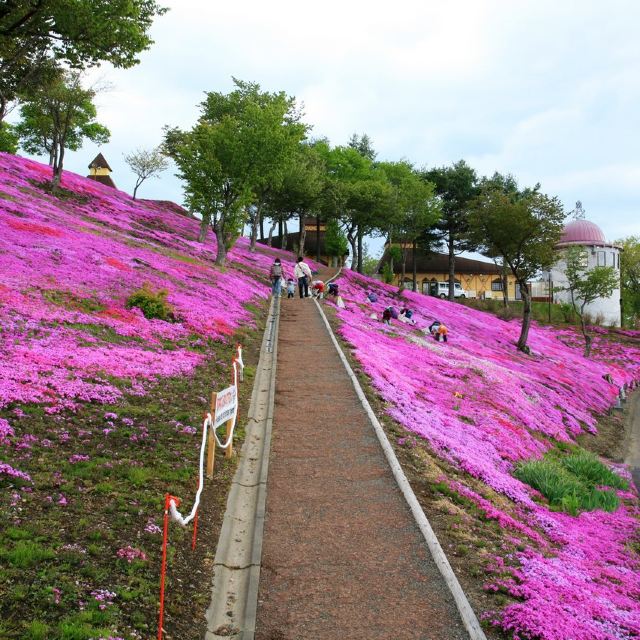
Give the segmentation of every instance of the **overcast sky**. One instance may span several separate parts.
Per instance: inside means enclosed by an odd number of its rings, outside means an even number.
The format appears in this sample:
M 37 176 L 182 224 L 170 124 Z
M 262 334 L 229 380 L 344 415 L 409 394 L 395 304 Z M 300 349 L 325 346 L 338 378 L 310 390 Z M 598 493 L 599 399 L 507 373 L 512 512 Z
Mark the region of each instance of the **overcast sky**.
M 138 147 L 150 148 L 160 143 L 162 125 L 193 126 L 204 91 L 231 91 L 231 76 L 259 83 L 264 90 L 288 92 L 302 103 L 313 136 L 327 136 L 333 144 L 345 144 L 353 132 L 369 134 L 380 160 L 408 159 L 419 167 L 449 164 L 463 158 L 481 174 L 512 173 L 523 187 L 540 182 L 545 193 L 559 196 L 568 212 L 581 199 L 588 218 L 599 225 L 610 240 L 640 232 L 640 35 L 640 3 L 633 0 L 439 0 L 381 2 L 344 0 L 309 3 L 284 0 L 239 0 L 223 3 L 206 0 L 164 0 L 170 11 L 155 22 L 152 32 L 155 43 L 134 69 L 116 70 L 104 66 L 96 73 L 113 87 L 98 97 L 99 119 L 112 130 L 111 142 L 100 149 L 90 144 L 65 157 L 66 168 L 83 174 L 99 149 L 114 169 L 113 177 L 118 187 L 131 193 L 135 181 L 123 161 L 123 155 Z M 181 183 L 169 171 L 159 180 L 150 180 L 141 187 L 140 196 L 182 201 Z

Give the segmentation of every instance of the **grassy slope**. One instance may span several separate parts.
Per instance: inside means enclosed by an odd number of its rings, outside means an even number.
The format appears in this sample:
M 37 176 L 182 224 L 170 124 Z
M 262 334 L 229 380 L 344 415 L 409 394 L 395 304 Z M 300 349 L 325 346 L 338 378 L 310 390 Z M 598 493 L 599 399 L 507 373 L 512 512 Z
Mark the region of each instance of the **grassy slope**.
M 250 254 L 242 240 L 232 253 L 229 266 L 222 270 L 212 267 L 215 245 L 196 243 L 198 223 L 166 204 L 132 200 L 128 195 L 67 173 L 59 199 L 47 192 L 48 167 L 0 153 L 0 503 L 0 637 L 78 640 L 104 637 L 149 638 L 156 630 L 163 495 L 168 491 L 183 498 L 188 512 L 194 493 L 202 416 L 211 390 L 228 385 L 231 358 L 236 338 L 246 344 L 246 362 L 255 361 L 268 291 L 265 278 L 274 255 Z M 201 549 L 191 554 L 188 533 L 173 525 L 166 628 L 175 638 L 200 638 L 209 589 L 210 567 L 232 467 L 219 457 L 215 482 L 205 491 L 200 529 Z M 126 309 L 127 297 L 143 286 L 166 291 L 178 321 L 147 320 L 138 309 Z M 243 402 L 246 411 L 253 370 L 249 367 Z
M 533 327 L 531 334 L 532 357 L 515 351 L 519 322 L 504 322 L 490 315 L 407 291 L 400 297 L 395 289 L 346 272 L 339 283 L 348 308 L 336 311 L 339 329 L 361 373 L 370 379 L 376 403 L 417 492 L 446 543 L 447 549 L 487 624 L 513 637 L 558 640 L 566 638 L 604 639 L 636 637 L 640 629 L 640 566 L 637 492 L 598 486 L 607 475 L 601 461 L 589 462 L 590 470 L 573 467 L 577 439 L 596 438 L 598 416 L 609 409 L 621 384 L 635 384 L 640 378 L 640 348 L 637 335 L 622 336 L 624 343 L 599 333 L 593 360 L 583 359 L 581 344 L 574 331 Z M 564 506 L 578 515 L 569 515 L 514 475 L 520 463 L 544 457 L 552 468 L 575 469 L 570 481 L 581 489 L 579 499 L 569 496 Z M 390 304 L 413 308 L 416 326 L 393 322 L 390 327 L 369 316 Z M 609 512 L 576 507 L 591 490 L 607 492 Z M 451 333 L 448 344 L 437 343 L 421 331 L 436 318 L 446 323 Z M 373 290 L 379 296 L 375 305 L 366 301 L 365 292 Z M 629 476 L 620 465 L 612 465 L 618 476 Z M 602 378 L 611 374 L 614 385 Z

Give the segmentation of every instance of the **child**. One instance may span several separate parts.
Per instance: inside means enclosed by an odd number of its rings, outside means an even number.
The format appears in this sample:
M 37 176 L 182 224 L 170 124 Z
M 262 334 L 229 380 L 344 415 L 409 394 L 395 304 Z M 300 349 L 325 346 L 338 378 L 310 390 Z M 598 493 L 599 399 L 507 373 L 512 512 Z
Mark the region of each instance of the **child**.
M 287 298 L 292 298 L 294 297 L 295 289 L 295 282 L 292 277 L 287 280 Z

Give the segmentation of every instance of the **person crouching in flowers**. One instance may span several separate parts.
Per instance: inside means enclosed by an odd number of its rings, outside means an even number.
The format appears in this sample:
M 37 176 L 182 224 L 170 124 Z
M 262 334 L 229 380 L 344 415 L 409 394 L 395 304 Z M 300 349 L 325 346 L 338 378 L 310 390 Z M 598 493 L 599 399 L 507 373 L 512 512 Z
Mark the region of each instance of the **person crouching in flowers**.
M 447 327 L 443 324 L 441 323 L 439 326 L 435 335 L 436 340 L 439 342 L 447 342 L 447 337 L 448 331 Z

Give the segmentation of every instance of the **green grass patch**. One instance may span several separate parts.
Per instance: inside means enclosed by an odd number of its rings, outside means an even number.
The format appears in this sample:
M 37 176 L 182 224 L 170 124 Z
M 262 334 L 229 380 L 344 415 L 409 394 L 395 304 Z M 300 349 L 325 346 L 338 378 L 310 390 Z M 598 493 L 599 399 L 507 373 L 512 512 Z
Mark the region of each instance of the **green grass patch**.
M 70 291 L 51 289 L 42 290 L 41 294 L 44 299 L 55 306 L 60 306 L 71 310 L 82 311 L 88 313 L 96 313 L 104 310 L 105 306 L 95 297 L 82 297 Z
M 169 322 L 173 322 L 177 321 L 174 309 L 167 300 L 168 290 L 164 289 L 153 291 L 147 283 L 142 288 L 136 291 L 127 299 L 126 308 L 130 309 L 134 307 L 139 308 L 147 319 L 157 319 Z
M 30 621 L 25 630 L 25 636 L 26 640 L 47 640 L 50 636 L 50 629 L 49 625 L 39 621 Z
M 1 555 L 13 566 L 19 568 L 26 568 L 31 567 L 43 561 L 52 559 L 55 555 L 51 549 L 44 547 L 38 543 L 30 540 L 19 540 L 12 548 Z
M 582 511 L 591 511 L 599 509 L 610 512 L 615 511 L 619 505 L 619 498 L 613 489 L 626 489 L 629 483 L 613 472 L 594 455 L 585 450 L 577 448 L 565 455 L 560 449 L 550 452 L 542 460 L 532 460 L 519 463 L 516 467 L 514 473 L 517 478 L 534 488 L 547 498 L 552 509 L 564 511 L 575 516 Z M 599 487 L 611 487 L 611 489 L 603 489 Z

